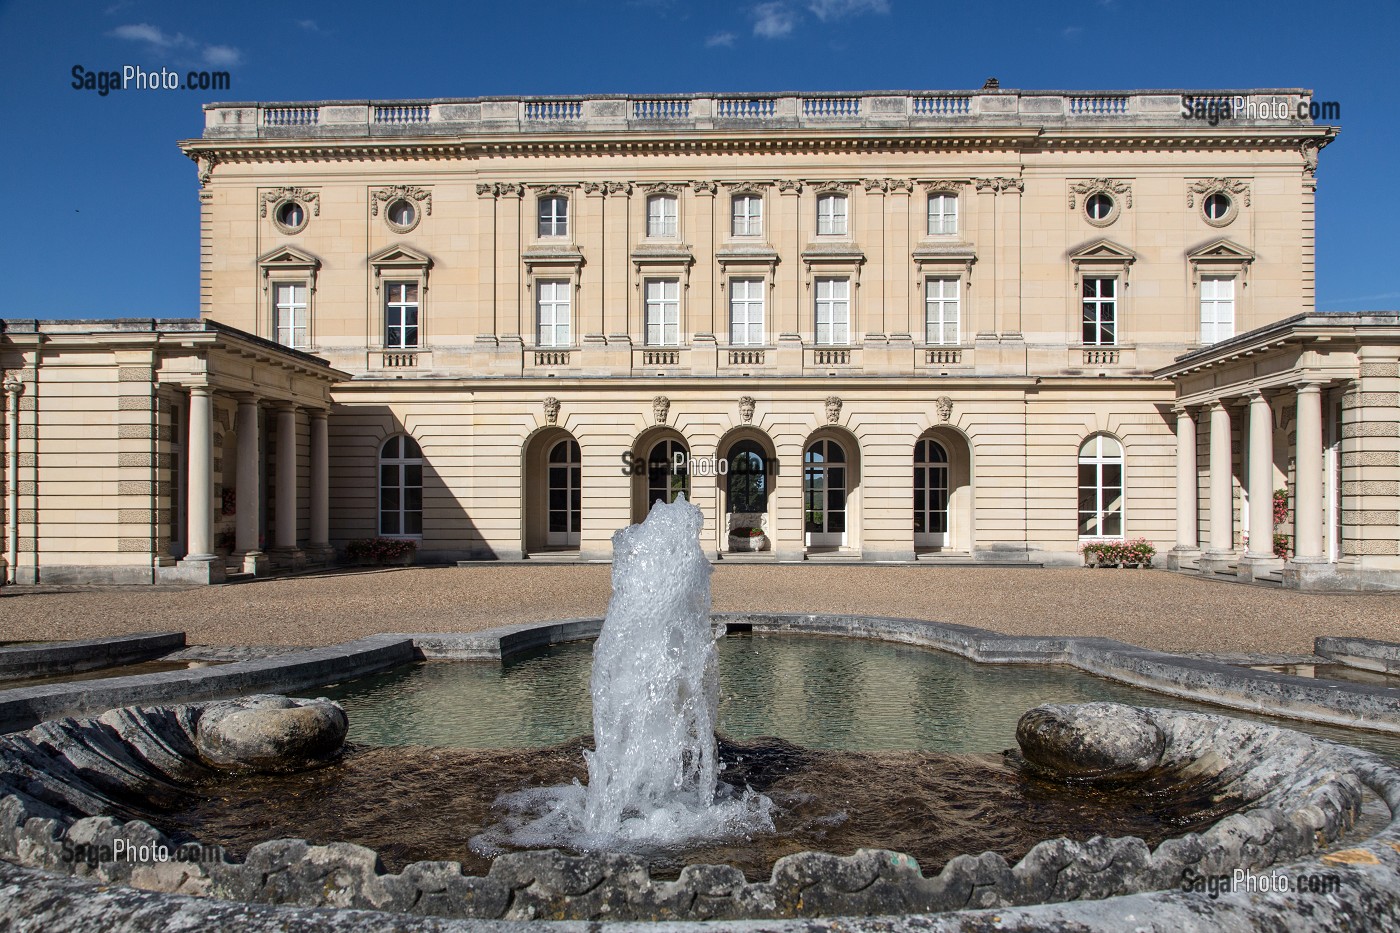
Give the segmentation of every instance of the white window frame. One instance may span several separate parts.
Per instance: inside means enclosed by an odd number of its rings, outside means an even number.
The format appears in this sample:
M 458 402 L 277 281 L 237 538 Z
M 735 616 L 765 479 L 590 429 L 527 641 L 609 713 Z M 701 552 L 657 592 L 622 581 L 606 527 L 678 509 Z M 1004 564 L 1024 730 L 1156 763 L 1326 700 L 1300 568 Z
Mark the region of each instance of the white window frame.
M 1083 346 L 1117 346 L 1119 342 L 1121 317 L 1119 313 L 1119 302 L 1121 291 L 1121 277 L 1110 275 L 1084 275 L 1080 283 L 1080 304 L 1081 308 L 1080 333 Z M 1095 296 L 1084 296 L 1084 287 L 1090 282 L 1111 283 L 1112 295 L 1104 296 L 1101 285 L 1095 287 Z M 1101 332 L 1107 319 L 1111 332 L 1112 339 L 1104 341 Z M 1094 326 L 1093 339 L 1085 339 L 1084 327 L 1092 321 Z M 1095 316 L 1089 319 L 1086 314 L 1092 306 Z M 1109 313 L 1106 319 L 1103 314 L 1106 308 Z
M 749 192 L 742 192 L 732 195 L 731 218 L 731 235 L 735 237 L 758 237 L 763 235 L 763 199 L 761 195 Z
M 925 279 L 926 299 L 926 344 L 934 346 L 957 346 L 960 342 L 960 316 L 961 281 L 960 277 L 930 276 Z
M 274 342 L 293 349 L 306 349 L 309 345 L 309 312 L 310 290 L 309 283 L 303 280 L 273 280 L 272 285 L 272 328 Z M 284 303 L 281 292 L 284 288 L 293 290 L 291 300 Z M 302 299 L 296 300 L 298 288 Z M 290 322 L 286 319 L 290 313 Z
M 1081 467 L 1090 466 L 1094 471 L 1094 508 L 1089 510 L 1077 507 L 1076 524 L 1079 540 L 1123 540 L 1126 536 L 1126 511 L 1125 504 L 1126 476 L 1125 451 L 1121 439 L 1109 434 L 1100 433 L 1087 438 L 1080 446 L 1077 462 L 1076 477 L 1076 489 L 1080 492 L 1091 487 L 1079 482 L 1078 474 Z M 1117 493 L 1117 501 L 1105 503 L 1104 466 L 1117 466 L 1119 483 L 1116 487 Z M 1105 516 L 1117 515 L 1118 532 L 1109 534 L 1103 533 Z M 1094 515 L 1094 527 L 1098 529 L 1098 533 L 1087 533 L 1083 531 L 1084 515 Z M 1112 442 L 1118 453 L 1104 454 L 1104 440 Z
M 384 283 L 385 293 L 384 332 L 386 349 L 418 349 L 421 345 L 421 282 L 411 280 L 391 280 Z M 401 297 L 404 293 L 396 294 L 396 290 L 405 289 L 411 286 L 414 290 L 414 298 Z M 398 329 L 398 341 L 390 340 L 394 328 Z M 410 328 L 412 332 L 412 340 L 408 339 Z M 412 323 L 407 323 L 411 311 Z
M 814 310 L 814 344 L 821 346 L 846 346 L 850 345 L 851 319 L 851 278 L 844 276 L 819 276 L 813 280 Z
M 647 278 L 644 283 L 645 345 L 675 347 L 680 345 L 680 280 L 676 278 Z
M 537 347 L 572 347 L 572 304 L 573 280 L 565 278 L 541 278 L 534 283 L 536 295 L 536 329 Z
M 729 284 L 730 325 L 729 332 L 730 346 L 764 346 L 767 281 L 763 277 L 730 277 Z
M 674 239 L 678 237 L 679 225 L 678 220 L 679 210 L 678 205 L 679 199 L 675 194 L 650 194 L 646 200 L 646 233 L 648 238 L 665 239 Z
M 421 540 L 424 514 L 422 492 L 422 477 L 424 461 L 420 444 L 409 435 L 403 434 L 387 438 L 380 444 L 376 487 L 377 493 L 377 527 L 379 536 L 401 539 Z M 397 477 L 396 489 L 398 504 L 395 510 L 385 510 L 384 505 L 384 469 L 387 465 L 395 468 Z M 386 511 L 396 512 L 398 521 L 398 531 L 384 531 L 384 516 Z M 417 512 L 419 529 L 416 533 L 404 531 L 407 515 Z M 411 488 L 419 491 L 418 509 L 411 509 L 406 506 L 407 492 Z M 406 469 L 414 466 L 419 468 L 419 481 L 415 486 L 406 482 Z M 385 457 L 384 452 L 390 441 L 397 441 L 397 457 Z M 406 456 L 405 441 L 412 441 L 420 454 L 416 457 Z
M 931 192 L 928 197 L 928 235 L 933 236 L 954 235 L 958 234 L 958 196 L 955 192 Z
M 550 194 L 539 197 L 537 203 L 537 234 L 539 238 L 568 238 L 569 212 L 569 197 L 559 194 Z
M 1235 333 L 1236 301 L 1236 287 L 1237 277 L 1233 275 L 1201 275 L 1199 284 L 1200 296 L 1200 341 L 1204 346 L 1232 338 Z
M 816 223 L 817 236 L 849 236 L 849 209 L 847 195 L 837 192 L 823 192 L 817 196 L 816 205 L 817 212 Z

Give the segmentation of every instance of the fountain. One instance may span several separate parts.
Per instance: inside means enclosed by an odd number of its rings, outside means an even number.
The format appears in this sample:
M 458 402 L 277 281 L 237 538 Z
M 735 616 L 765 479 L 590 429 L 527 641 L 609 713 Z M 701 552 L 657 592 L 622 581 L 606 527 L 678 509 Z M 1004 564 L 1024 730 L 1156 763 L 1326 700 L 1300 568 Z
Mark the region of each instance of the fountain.
M 237 926 L 252 930 L 440 929 L 436 917 L 496 920 L 503 931 L 539 919 L 598 921 L 764 921 L 765 930 L 852 929 L 851 917 L 872 916 L 871 927 L 909 927 L 1118 930 L 1151 916 L 1156 925 L 1246 931 L 1296 916 L 1318 929 L 1357 929 L 1400 919 L 1400 771 L 1392 759 L 1261 723 L 1217 715 L 1106 702 L 1040 705 L 1019 717 L 1016 751 L 952 759 L 955 782 L 919 781 L 932 754 L 808 748 L 749 732 L 750 744 L 718 738 L 720 699 L 717 643 L 726 626 L 710 615 L 709 566 L 699 547 L 700 512 L 681 498 L 614 536 L 614 592 L 605 618 L 459 634 L 380 636 L 278 662 L 285 677 L 353 677 L 420 654 L 480 658 L 596 636 L 591 675 L 593 749 L 577 736 L 546 748 L 352 748 L 341 758 L 347 715 L 336 702 L 268 696 L 178 705 L 130 705 L 83 718 L 50 718 L 26 732 L 0 737 L 0 926 L 18 916 L 18 929 Z M 981 661 L 1077 658 L 1097 670 L 1107 657 L 1149 669 L 1167 658 L 1100 639 L 1021 639 L 913 620 L 750 614 L 733 620 L 752 632 L 856 635 L 972 655 Z M 552 774 L 545 786 L 494 795 L 499 819 L 471 839 L 476 874 L 437 852 L 401 856 L 369 847 L 396 844 L 394 827 L 442 826 L 461 843 L 451 799 L 528 774 Z M 290 814 L 297 839 L 254 835 L 233 851 L 216 818 L 175 819 L 194 800 L 223 813 Z M 885 804 L 887 821 L 856 844 L 836 840 L 826 803 L 786 782 L 796 775 L 819 793 L 842 770 L 853 824 Z M 1221 885 L 1221 878 L 1269 870 L 1347 895 L 1318 898 L 1302 890 L 1258 896 Z M 1334 710 L 1375 718 L 1392 709 L 1380 688 L 1326 688 Z M 240 662 L 213 673 L 177 676 L 206 685 L 271 676 L 269 662 Z M 1175 658 L 1180 675 L 1276 684 L 1276 675 L 1217 671 L 1204 663 Z M 903 829 L 947 829 L 932 859 L 910 857 Z M 774 843 L 775 860 L 741 869 L 729 852 Z M 408 799 L 402 773 L 415 767 L 440 797 Z M 945 709 L 957 701 L 931 679 L 910 693 Z M 169 697 L 176 674 L 153 674 L 138 687 Z M 467 761 L 524 764 L 517 774 L 474 772 Z M 334 794 L 357 781 L 370 787 L 370 807 Z M 1013 821 L 1029 826 L 1029 841 L 989 839 Z M 383 841 L 348 835 L 353 824 L 391 827 Z M 952 824 L 959 806 L 971 809 L 981 836 Z M 61 702 L 62 687 L 42 687 L 26 703 Z M 1185 803 L 1163 823 L 1150 810 L 1164 800 Z M 1111 819 L 1102 831 L 1087 824 L 1095 806 Z M 152 860 L 110 857 L 117 852 L 168 853 Z M 977 678 L 987 695 L 1003 692 L 996 677 Z M 1310 703 L 1318 684 L 1288 686 Z M 917 709 L 900 708 L 884 718 L 919 719 Z M 872 699 L 821 688 L 856 706 Z M 396 913 L 334 915 L 326 907 Z M 873 680 L 892 694 L 897 678 Z
M 657 502 L 644 521 L 614 534 L 613 594 L 594 650 L 591 680 L 595 749 L 585 752 L 589 783 L 530 789 L 503 796 L 497 803 L 508 812 L 502 824 L 472 838 L 472 848 L 492 856 L 512 848 L 560 846 L 575 850 L 640 852 L 702 841 L 718 841 L 774 831 L 771 800 L 746 788 L 741 792 L 720 781 L 716 738 L 719 698 L 716 646 L 726 627 L 711 622 L 710 577 L 712 570 L 698 543 L 703 513 L 680 496 L 672 504 Z

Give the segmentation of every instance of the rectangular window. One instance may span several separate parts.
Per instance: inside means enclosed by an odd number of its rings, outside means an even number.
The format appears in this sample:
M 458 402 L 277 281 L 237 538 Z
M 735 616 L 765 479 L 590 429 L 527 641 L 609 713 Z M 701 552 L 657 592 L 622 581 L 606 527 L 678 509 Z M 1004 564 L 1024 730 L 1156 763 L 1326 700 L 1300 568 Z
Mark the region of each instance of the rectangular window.
M 678 235 L 677 210 L 677 198 L 669 195 L 653 195 L 647 199 L 647 236 L 657 238 L 674 238 Z
M 762 236 L 762 199 L 758 195 L 745 195 L 735 195 L 733 199 L 733 212 L 732 235 L 736 237 L 747 236 Z
M 538 237 L 566 237 L 568 233 L 568 198 L 563 196 L 549 196 L 538 199 Z
M 385 347 L 391 349 L 413 349 L 419 347 L 419 284 L 414 282 L 388 282 L 386 286 L 385 325 Z
M 1082 343 L 1087 346 L 1116 346 L 1116 279 L 1109 277 L 1096 278 L 1084 278 L 1082 285 Z
M 307 305 L 308 289 L 304 283 L 276 283 L 274 291 L 274 336 L 277 343 L 291 348 L 304 348 L 308 346 L 307 331 Z
M 648 279 L 645 288 L 646 344 L 650 346 L 679 346 L 679 279 Z
M 764 292 L 766 284 L 762 278 L 736 278 L 730 280 L 730 344 L 734 346 L 758 346 L 764 343 Z
M 957 234 L 957 213 L 958 199 L 956 194 L 948 193 L 939 193 L 929 195 L 928 206 L 928 234 L 933 235 Z
M 1201 314 L 1201 343 L 1212 344 L 1234 336 L 1235 313 L 1235 279 L 1231 276 L 1202 276 L 1200 284 Z
M 572 281 L 565 279 L 545 279 L 536 282 L 537 297 L 538 332 L 537 345 L 544 347 L 571 347 L 571 299 Z
M 826 194 L 818 197 L 817 204 L 817 234 L 822 235 L 847 235 L 848 231 L 847 214 L 847 200 L 844 195 L 836 194 Z
M 926 283 L 926 342 L 931 345 L 957 345 L 959 341 L 959 300 L 960 280 L 956 278 L 929 278 Z
M 849 341 L 850 306 L 849 296 L 850 280 L 845 278 L 820 278 L 815 281 L 816 296 L 815 303 L 815 342 L 819 345 L 847 345 Z

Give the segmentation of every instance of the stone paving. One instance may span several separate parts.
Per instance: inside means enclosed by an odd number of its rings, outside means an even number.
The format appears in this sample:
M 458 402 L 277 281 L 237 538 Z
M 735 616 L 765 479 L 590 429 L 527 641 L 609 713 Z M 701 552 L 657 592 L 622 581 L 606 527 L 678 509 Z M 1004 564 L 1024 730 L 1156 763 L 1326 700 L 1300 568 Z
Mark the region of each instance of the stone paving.
M 1332 635 L 1400 641 L 1400 593 L 1312 594 L 1202 580 L 1161 571 L 838 565 L 763 566 L 717 565 L 712 588 L 715 611 L 854 613 L 927 619 L 977 626 L 1005 634 L 1103 636 L 1149 648 L 1182 652 L 1311 654 L 1315 636 Z M 381 632 L 469 632 L 505 624 L 603 615 L 610 592 L 609 565 L 503 564 L 340 572 L 211 587 L 8 587 L 0 600 L 0 641 L 69 639 L 152 630 L 185 630 L 191 645 L 326 645 Z

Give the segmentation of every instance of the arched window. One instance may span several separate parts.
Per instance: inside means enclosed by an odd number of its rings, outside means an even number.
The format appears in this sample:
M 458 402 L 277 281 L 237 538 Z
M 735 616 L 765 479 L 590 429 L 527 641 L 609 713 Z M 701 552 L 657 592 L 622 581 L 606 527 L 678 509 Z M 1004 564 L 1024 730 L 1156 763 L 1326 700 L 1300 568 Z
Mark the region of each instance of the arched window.
M 762 197 L 752 193 L 736 193 L 732 199 L 732 235 L 737 237 L 762 235 Z
M 846 543 L 847 464 L 845 450 L 835 441 L 823 439 L 814 442 L 804 453 L 804 501 L 806 542 L 809 547 L 843 547 Z
M 948 235 L 957 233 L 957 217 L 958 195 L 950 192 L 933 192 L 928 196 L 928 235 Z
M 673 502 L 679 494 L 685 494 L 689 501 L 690 495 L 688 469 L 683 467 L 677 472 L 675 455 L 679 453 L 688 459 L 688 450 L 684 442 L 676 439 L 663 439 L 653 446 L 648 458 L 648 470 L 647 509 L 658 500 L 668 503 Z
M 647 236 L 651 238 L 675 238 L 678 234 L 678 200 L 674 195 L 659 194 L 649 196 L 646 201 L 647 209 Z
M 1123 488 L 1124 464 L 1123 449 L 1119 441 L 1111 435 L 1097 434 L 1087 439 L 1080 448 L 1078 463 L 1078 487 L 1079 537 L 1084 538 L 1114 538 L 1123 536 Z
M 767 511 L 768 486 L 767 482 L 768 460 L 759 444 L 751 440 L 744 440 L 733 446 L 729 454 L 727 472 L 727 513 L 763 513 Z
M 581 472 L 580 451 L 578 443 L 571 438 L 557 442 L 551 449 L 548 456 L 548 516 L 547 545 L 570 547 L 579 545 L 579 533 L 581 522 Z
M 914 461 L 914 542 L 916 547 L 946 547 L 949 543 L 949 482 L 948 455 L 943 446 L 931 439 L 923 439 L 916 443 Z
M 379 508 L 379 534 L 383 536 L 404 537 L 418 537 L 422 535 L 423 520 L 422 487 L 423 462 L 421 448 L 413 438 L 405 435 L 398 435 L 387 439 L 381 448 L 379 462 L 380 503 Z
M 552 195 L 539 198 L 538 203 L 538 236 L 542 238 L 551 237 L 564 237 L 568 235 L 568 197 Z
M 820 194 L 816 200 L 817 212 L 817 234 L 844 236 L 848 234 L 847 196 L 837 193 Z

